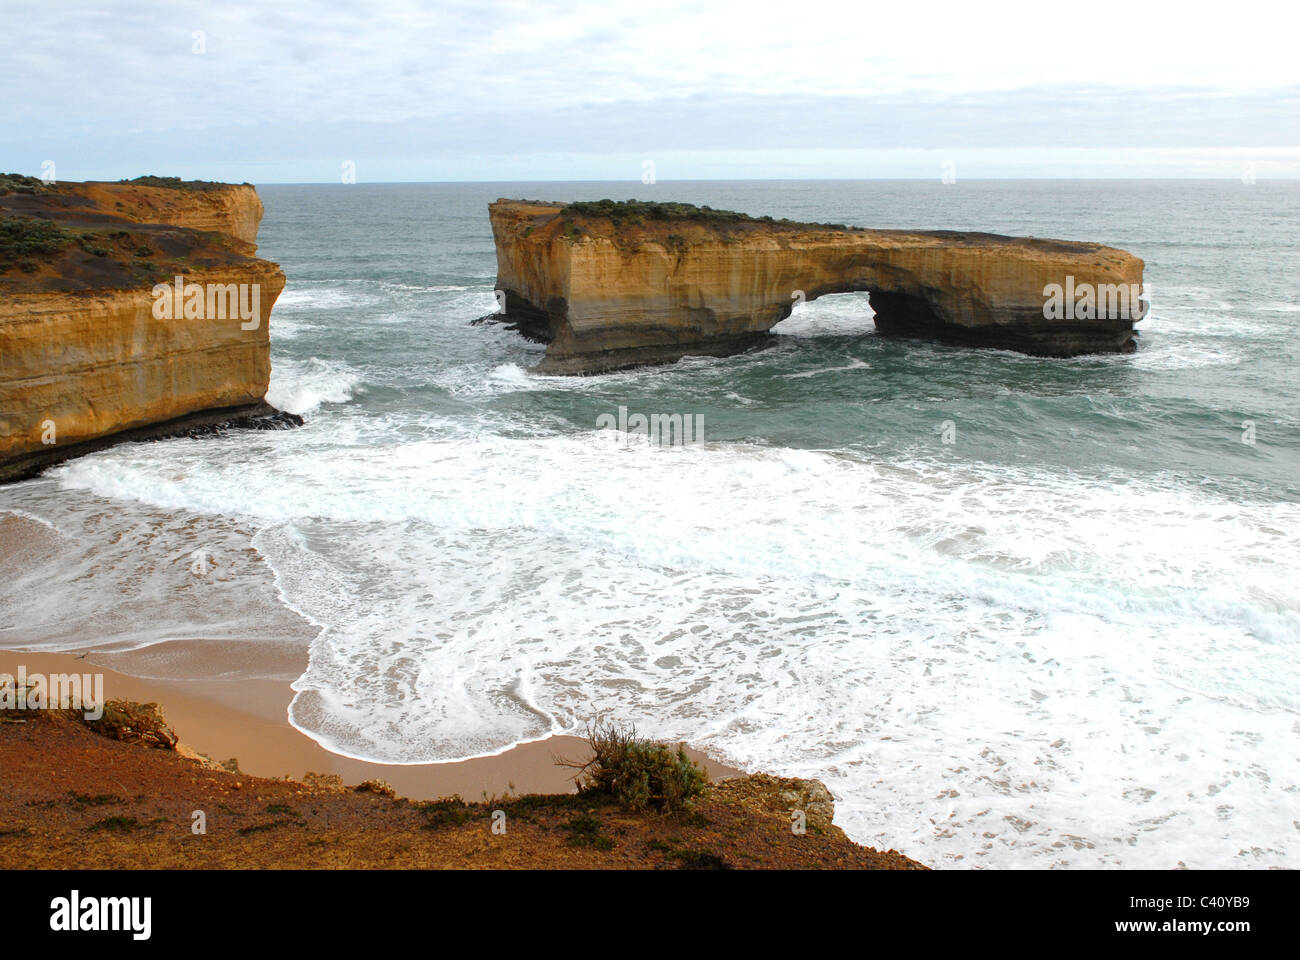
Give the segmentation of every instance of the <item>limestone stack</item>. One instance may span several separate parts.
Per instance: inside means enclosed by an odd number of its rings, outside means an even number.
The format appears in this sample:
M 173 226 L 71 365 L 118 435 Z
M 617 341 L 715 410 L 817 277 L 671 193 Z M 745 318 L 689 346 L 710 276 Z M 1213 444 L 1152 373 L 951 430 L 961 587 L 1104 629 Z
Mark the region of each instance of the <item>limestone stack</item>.
M 501 199 L 489 206 L 498 260 L 498 289 L 504 293 L 506 318 L 525 334 L 550 344 L 539 372 L 588 373 L 677 359 L 690 354 L 731 354 L 765 340 L 768 329 L 789 316 L 795 303 L 834 293 L 868 290 L 878 332 L 1054 356 L 1134 350 L 1134 324 L 1142 315 L 1142 259 L 1101 244 L 945 231 L 870 230 L 759 219 L 673 204 L 555 204 Z M 1053 285 L 1061 286 L 1063 303 L 1051 305 Z M 1092 289 L 1091 309 L 1082 299 Z
M 270 377 L 270 312 L 286 281 L 281 267 L 253 255 L 263 206 L 251 185 L 124 182 L 44 185 L 24 178 L 0 178 L 0 223 L 9 242 L 0 252 L 0 481 L 30 476 L 49 464 L 117 442 L 275 416 L 264 400 Z M 168 303 L 160 303 L 159 287 L 168 287 Z M 179 275 L 183 297 L 173 296 Z

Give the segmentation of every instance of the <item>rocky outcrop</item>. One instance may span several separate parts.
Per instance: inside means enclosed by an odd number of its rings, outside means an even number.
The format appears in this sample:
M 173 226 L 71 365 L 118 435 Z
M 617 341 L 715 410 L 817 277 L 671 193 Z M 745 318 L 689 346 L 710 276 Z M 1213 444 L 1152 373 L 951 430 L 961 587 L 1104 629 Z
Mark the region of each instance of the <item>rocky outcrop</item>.
M 678 204 L 556 204 L 502 199 L 490 205 L 505 319 L 527 336 L 549 343 L 539 373 L 588 373 L 672 360 L 689 355 L 726 355 L 762 343 L 773 326 L 790 315 L 795 304 L 829 294 L 868 291 L 878 332 L 1054 356 L 1134 350 L 1133 325 L 1143 314 L 1140 289 L 1144 261 L 1124 251 L 1096 244 L 946 231 L 869 230 L 761 219 Z
M 163 185 L 135 182 L 39 185 L 0 194 L 0 455 L 0 481 L 29 477 L 48 465 L 120 441 L 210 430 L 226 425 L 286 424 L 264 401 L 270 377 L 269 318 L 286 279 L 278 265 L 252 256 L 263 207 L 251 185 Z
M 137 743 L 150 748 L 168 750 L 177 750 L 178 738 L 166 721 L 161 707 L 156 703 L 141 703 L 117 699 L 107 701 L 103 706 L 103 715 L 97 718 L 85 720 L 86 725 L 95 732 L 108 738 L 130 743 Z
M 177 181 L 175 186 L 165 187 L 150 186 L 143 182 L 158 178 L 143 178 L 125 183 L 89 183 L 77 185 L 102 208 L 110 207 L 122 216 L 135 222 L 173 225 L 201 231 L 213 231 L 231 236 L 247 244 L 247 254 L 255 253 L 257 234 L 264 211 L 262 202 L 252 184 L 197 183 L 183 184 Z
M 814 779 L 784 778 L 759 773 L 747 776 L 736 781 L 727 781 L 727 785 L 736 788 L 746 796 L 759 801 L 773 811 L 783 813 L 789 818 L 796 814 L 800 815 L 797 819 L 806 826 L 824 833 L 832 829 L 835 810 L 834 798 L 823 782 Z

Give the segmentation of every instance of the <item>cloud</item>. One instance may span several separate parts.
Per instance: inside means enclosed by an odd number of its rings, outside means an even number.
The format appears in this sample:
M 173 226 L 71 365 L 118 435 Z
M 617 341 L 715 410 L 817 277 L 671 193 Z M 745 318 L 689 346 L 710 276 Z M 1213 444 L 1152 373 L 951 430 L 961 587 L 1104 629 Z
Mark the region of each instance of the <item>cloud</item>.
M 337 164 L 336 157 L 426 157 L 554 152 L 610 153 L 687 150 L 1189 146 L 1285 146 L 1297 143 L 1300 72 L 1287 34 L 1251 17 L 1223 17 L 1219 5 L 1184 5 L 1175 17 L 1107 0 L 1078 9 L 1015 1 L 996 8 L 951 0 L 870 6 L 813 0 L 798 3 L 655 1 L 565 3 L 507 0 L 423 3 L 395 0 L 363 4 L 309 0 L 281 3 L 67 2 L 54 17 L 43 2 L 11 0 L 0 60 L 0 82 L 10 94 L 0 104 L 0 165 L 25 169 L 55 153 L 90 170 L 125 161 L 156 171 L 200 162 Z

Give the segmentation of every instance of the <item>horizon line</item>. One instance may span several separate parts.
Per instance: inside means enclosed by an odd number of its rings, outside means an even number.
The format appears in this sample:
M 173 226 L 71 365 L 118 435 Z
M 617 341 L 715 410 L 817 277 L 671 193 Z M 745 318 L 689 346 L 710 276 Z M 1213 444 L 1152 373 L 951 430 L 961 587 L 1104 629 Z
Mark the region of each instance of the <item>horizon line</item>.
M 455 179 L 357 181 L 349 184 L 336 180 L 295 180 L 237 181 L 254 185 L 277 186 L 337 185 L 341 187 L 360 186 L 439 184 L 474 185 L 503 184 L 534 184 L 541 183 L 574 184 L 602 183 L 656 186 L 670 184 L 713 183 L 841 182 L 846 183 L 877 182 L 942 182 L 938 176 L 920 177 L 765 177 L 730 177 L 659 179 L 651 185 L 636 179 L 584 178 L 558 179 L 465 180 Z M 1154 176 L 1150 177 L 1132 176 L 1054 177 L 1020 176 L 1016 177 L 964 177 L 943 186 L 955 186 L 960 183 L 1012 182 L 1019 181 L 1052 182 L 1176 182 L 1231 183 L 1240 182 L 1240 176 L 1208 177 Z M 1300 177 L 1258 176 L 1254 185 L 1260 182 L 1300 182 Z M 62 182 L 129 182 L 130 178 L 105 180 L 67 181 Z M 232 183 L 236 181 L 217 180 L 207 182 Z

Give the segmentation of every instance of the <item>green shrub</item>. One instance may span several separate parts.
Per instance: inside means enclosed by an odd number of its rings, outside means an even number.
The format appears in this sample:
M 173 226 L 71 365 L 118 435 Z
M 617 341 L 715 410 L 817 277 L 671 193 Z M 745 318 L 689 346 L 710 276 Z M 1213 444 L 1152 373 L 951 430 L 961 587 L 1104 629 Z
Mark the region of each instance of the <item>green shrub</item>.
M 138 827 L 138 821 L 134 817 L 112 816 L 98 821 L 86 829 L 90 831 L 101 830 L 105 831 L 128 832 Z
M 471 821 L 475 816 L 475 812 L 457 796 L 418 804 L 417 809 L 424 817 L 426 822 L 422 825 L 423 829 L 437 829 L 443 826 L 451 825 L 458 826 Z
M 84 252 L 96 257 L 108 257 L 113 251 L 113 244 L 122 242 L 134 244 L 131 234 L 125 231 L 88 230 L 82 231 L 71 230 L 50 219 L 25 217 L 6 216 L 0 219 L 0 274 L 13 267 L 31 273 L 38 269 L 41 261 L 48 261 L 70 244 L 75 244 Z M 144 243 L 133 250 L 135 257 L 146 258 L 154 255 L 155 251 Z
M 110 252 L 108 248 L 97 242 L 101 238 L 92 232 L 80 233 L 76 238 L 77 242 L 81 249 L 88 253 L 98 257 L 106 257 Z
M 615 843 L 612 838 L 601 834 L 601 824 L 596 818 L 589 815 L 580 815 L 561 825 L 562 829 L 568 831 L 570 835 L 565 842 L 570 846 L 582 847 L 589 846 L 599 850 L 606 851 L 613 849 Z
M 79 794 L 75 792 L 70 792 L 72 803 L 81 806 L 96 806 L 124 804 L 128 801 L 121 797 L 115 795 L 103 794 L 92 795 L 88 794 Z
M 220 182 L 195 180 L 185 181 L 178 177 L 167 177 L 152 175 L 146 175 L 128 179 L 124 179 L 119 182 L 136 185 L 183 190 L 209 191 L 221 188 L 226 185 Z
M 17 264 L 28 273 L 35 269 L 35 258 L 46 258 L 57 252 L 72 239 L 59 225 L 50 220 L 35 218 L 5 217 L 0 220 L 0 273 Z
M 708 782 L 707 774 L 686 755 L 683 747 L 671 748 L 663 743 L 636 737 L 634 728 L 598 722 L 589 727 L 587 739 L 593 756 L 584 763 L 558 761 L 563 765 L 578 769 L 577 780 L 580 795 L 603 795 L 632 810 L 653 810 L 668 813 L 687 811 L 704 791 Z
M 567 218 L 578 216 L 608 218 L 617 227 L 623 224 L 639 225 L 647 221 L 689 221 L 714 226 L 747 223 L 778 223 L 791 227 L 813 227 L 846 231 L 854 229 L 841 224 L 802 223 L 785 219 L 777 221 L 770 216 L 756 217 L 736 211 L 717 210 L 710 207 L 678 202 L 654 202 L 634 200 L 616 201 L 607 198 L 597 201 L 576 201 L 564 206 L 560 214 Z
M 39 178 L 13 173 L 0 174 L 0 195 L 11 193 L 33 194 L 41 191 L 45 184 Z

